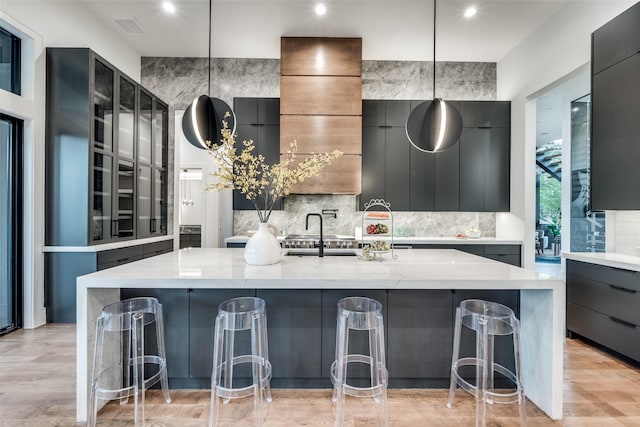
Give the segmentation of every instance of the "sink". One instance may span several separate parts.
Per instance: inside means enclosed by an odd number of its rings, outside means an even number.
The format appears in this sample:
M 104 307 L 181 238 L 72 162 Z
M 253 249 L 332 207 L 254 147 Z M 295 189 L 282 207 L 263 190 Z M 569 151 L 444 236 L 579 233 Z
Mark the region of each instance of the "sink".
M 314 256 L 318 257 L 318 248 L 299 248 L 297 249 L 288 249 L 285 255 L 288 256 Z M 326 249 L 325 247 L 324 254 L 325 257 L 330 256 L 356 256 L 357 254 L 355 249 Z

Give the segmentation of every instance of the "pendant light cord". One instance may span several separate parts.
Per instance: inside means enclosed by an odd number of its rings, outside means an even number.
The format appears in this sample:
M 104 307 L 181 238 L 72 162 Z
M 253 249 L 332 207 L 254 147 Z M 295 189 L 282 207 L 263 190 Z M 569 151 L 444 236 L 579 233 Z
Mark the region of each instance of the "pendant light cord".
M 212 41 L 211 43 L 212 31 L 212 0 L 209 0 L 209 20 L 208 43 L 208 96 L 211 97 L 211 89 L 210 91 L 211 85 L 211 49 Z
M 435 100 L 436 80 L 436 0 L 434 0 L 433 5 L 433 68 L 434 66 L 433 75 L 433 100 Z

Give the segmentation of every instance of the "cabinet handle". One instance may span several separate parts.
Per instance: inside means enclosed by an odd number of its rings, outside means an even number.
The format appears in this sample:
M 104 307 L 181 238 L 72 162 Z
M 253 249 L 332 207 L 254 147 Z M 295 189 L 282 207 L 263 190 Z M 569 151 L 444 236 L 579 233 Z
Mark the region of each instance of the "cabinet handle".
M 119 219 L 115 219 L 113 220 L 112 221 L 112 237 L 119 237 Z
M 481 129 L 491 129 L 491 126 L 479 126 L 476 128 Z
M 396 249 L 412 249 L 412 246 L 410 245 L 400 245 L 394 244 L 393 248 Z
M 263 123 L 251 123 L 252 126 L 265 126 L 265 124 Z
M 384 129 L 388 128 L 392 128 L 392 126 L 390 125 L 379 125 L 379 128 L 386 128 Z
M 154 217 L 150 222 L 150 230 L 151 232 L 155 232 L 156 230 L 156 220 Z
M 119 260 L 115 261 L 119 263 L 124 262 L 129 260 L 129 257 L 124 257 L 126 258 L 117 259 Z
M 610 316 L 610 320 L 628 327 L 635 328 L 636 328 L 636 325 L 632 323 Z
M 634 294 L 638 291 L 635 290 L 622 287 L 614 285 L 608 285 L 613 289 Z

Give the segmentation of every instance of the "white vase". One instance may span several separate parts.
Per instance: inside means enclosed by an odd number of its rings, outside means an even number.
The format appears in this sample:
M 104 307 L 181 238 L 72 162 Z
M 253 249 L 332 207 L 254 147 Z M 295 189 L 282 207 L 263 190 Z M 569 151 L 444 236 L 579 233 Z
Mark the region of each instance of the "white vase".
M 275 236 L 271 231 L 267 223 L 259 223 L 259 227 L 253 236 L 250 237 L 245 247 L 244 254 L 245 260 L 247 264 L 256 265 L 268 265 L 280 262 L 281 252 L 281 247 Z

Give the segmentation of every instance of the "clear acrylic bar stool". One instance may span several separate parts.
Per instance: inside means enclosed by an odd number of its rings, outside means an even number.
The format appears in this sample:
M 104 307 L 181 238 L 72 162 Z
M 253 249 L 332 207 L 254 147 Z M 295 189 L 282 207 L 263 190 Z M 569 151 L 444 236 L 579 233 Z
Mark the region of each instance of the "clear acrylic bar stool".
M 333 400 L 336 404 L 335 427 L 342 426 L 344 421 L 344 410 L 346 395 L 358 397 L 372 397 L 380 407 L 380 426 L 388 426 L 387 395 L 388 374 L 385 361 L 384 330 L 382 311 L 382 304 L 376 300 L 364 297 L 348 297 L 338 301 L 337 310 L 336 353 L 335 360 L 331 366 L 331 379 L 334 385 Z M 358 387 L 348 384 L 348 367 L 349 363 L 359 363 L 368 364 L 370 368 L 371 385 L 367 387 Z M 369 355 L 349 353 L 349 330 L 369 331 Z
M 264 403 L 272 402 L 270 383 L 272 369 L 268 357 L 267 328 L 265 301 L 259 298 L 247 297 L 240 297 L 223 302 L 219 307 L 219 311 L 215 321 L 214 352 L 211 385 L 211 398 L 209 426 L 214 426 L 218 424 L 220 397 L 226 404 L 231 399 L 254 395 L 254 411 L 255 423 L 258 427 L 263 425 Z M 239 364 L 251 364 L 252 378 L 252 384 L 245 387 L 233 388 L 233 374 L 234 366 Z M 238 356 L 234 355 L 235 332 L 250 330 L 251 340 L 251 354 Z
M 144 424 L 144 411 L 145 391 L 160 381 L 162 390 L 166 403 L 171 403 L 168 386 L 162 308 L 157 299 L 150 296 L 119 301 L 104 307 L 97 321 L 92 379 L 90 391 L 87 426 L 95 426 L 96 420 L 98 399 L 107 400 L 120 399 L 121 404 L 127 403 L 130 396 L 134 397 L 135 425 Z M 146 326 L 155 323 L 155 340 L 157 344 L 157 352 L 153 355 L 145 345 Z
M 501 404 L 518 403 L 521 426 L 526 424 L 524 391 L 520 379 L 520 323 L 512 310 L 508 307 L 497 303 L 474 299 L 461 301 L 460 305 L 456 310 L 450 391 L 447 406 L 451 408 L 458 385 L 476 398 L 476 426 L 486 426 L 486 404 L 501 403 Z M 515 373 L 494 361 L 494 336 L 512 335 L 515 361 Z M 476 357 L 459 358 L 461 333 L 462 325 L 476 332 Z M 499 373 L 515 385 L 515 391 L 500 392 L 494 389 L 494 372 Z M 459 368 L 465 366 L 476 366 L 476 386 L 470 383 L 460 375 Z

